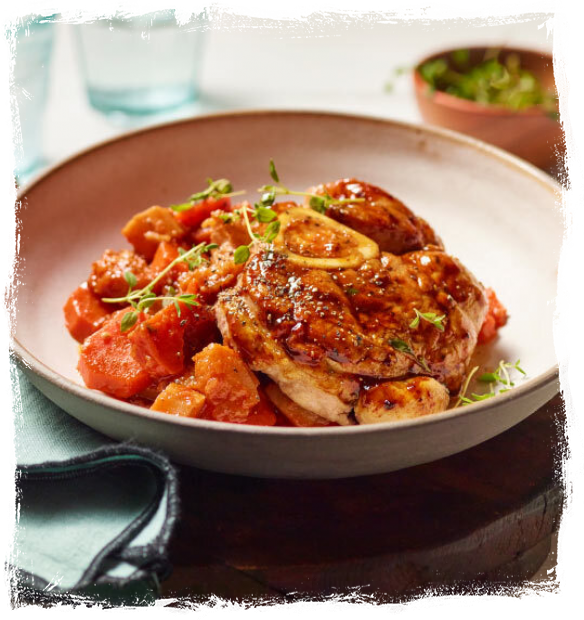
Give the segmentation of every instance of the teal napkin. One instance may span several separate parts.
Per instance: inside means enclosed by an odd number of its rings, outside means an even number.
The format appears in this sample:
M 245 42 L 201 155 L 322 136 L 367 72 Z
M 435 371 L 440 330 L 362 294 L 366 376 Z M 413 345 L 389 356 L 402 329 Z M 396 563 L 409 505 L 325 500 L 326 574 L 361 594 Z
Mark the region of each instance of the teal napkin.
M 79 422 L 61 410 L 34 388 L 14 365 L 12 370 L 15 410 L 16 473 L 18 518 L 11 560 L 13 591 L 30 598 L 33 592 L 54 596 L 73 593 L 80 596 L 119 598 L 134 603 L 155 597 L 157 584 L 170 573 L 167 551 L 170 536 L 178 517 L 179 505 L 176 471 L 165 456 L 137 445 L 116 443 Z

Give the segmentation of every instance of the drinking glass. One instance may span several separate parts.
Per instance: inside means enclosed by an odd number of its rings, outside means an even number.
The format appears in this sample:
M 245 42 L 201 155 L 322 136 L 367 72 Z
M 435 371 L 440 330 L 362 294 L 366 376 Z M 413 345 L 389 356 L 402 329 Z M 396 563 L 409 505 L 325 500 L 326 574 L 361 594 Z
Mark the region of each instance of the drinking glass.
M 54 33 L 53 15 L 48 17 L 33 16 L 21 19 L 12 32 L 15 38 L 15 48 L 13 82 L 12 86 L 14 111 L 20 127 L 20 134 L 15 141 L 15 175 L 20 183 L 35 172 L 42 163 L 43 145 L 43 120 L 47 98 L 49 79 L 49 69 L 52 52 Z
M 206 17 L 203 13 L 187 24 L 179 25 L 173 10 L 165 10 L 136 17 L 103 19 L 77 27 L 79 49 L 90 104 L 96 109 L 106 114 L 121 113 L 128 115 L 148 115 L 168 110 L 194 101 L 198 95 L 199 70 L 205 33 Z

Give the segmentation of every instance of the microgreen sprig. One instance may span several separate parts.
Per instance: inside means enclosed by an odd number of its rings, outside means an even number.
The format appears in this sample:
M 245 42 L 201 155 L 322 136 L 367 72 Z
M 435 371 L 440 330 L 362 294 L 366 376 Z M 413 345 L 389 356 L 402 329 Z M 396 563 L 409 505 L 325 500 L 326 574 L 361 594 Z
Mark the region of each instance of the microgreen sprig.
M 181 262 L 186 262 L 191 271 L 203 261 L 203 254 L 219 246 L 215 244 L 201 243 L 187 251 L 179 251 L 179 255 L 148 284 L 143 288 L 135 290 L 137 283 L 136 276 L 130 271 L 124 272 L 124 278 L 129 287 L 127 293 L 124 297 L 112 298 L 101 298 L 104 303 L 125 303 L 130 305 L 134 310 L 125 314 L 121 323 L 121 332 L 127 331 L 135 325 L 141 312 L 147 311 L 156 301 L 160 301 L 165 305 L 173 303 L 179 317 L 181 313 L 180 302 L 190 306 L 199 305 L 194 294 L 187 294 L 158 296 L 153 291 L 154 286 L 164 278 L 175 265 Z
M 314 210 L 322 214 L 332 205 L 338 205 L 364 202 L 366 198 L 334 199 L 329 194 L 320 195 L 307 192 L 292 190 L 280 183 L 280 179 L 273 160 L 270 159 L 269 167 L 270 177 L 279 185 L 264 185 L 257 190 L 267 196 L 272 196 L 274 200 L 276 196 L 283 195 L 288 195 L 309 197 L 309 206 Z
M 492 372 L 488 372 L 481 375 L 478 380 L 485 383 L 498 383 L 503 385 L 507 388 L 513 387 L 514 385 L 510 378 L 508 370 L 516 370 L 525 376 L 526 374 L 524 370 L 519 365 L 521 360 L 519 360 L 514 364 L 508 363 L 501 360 L 498 367 Z
M 421 319 L 433 325 L 437 329 L 442 332 L 443 332 L 445 328 L 442 322 L 446 317 L 446 315 L 439 316 L 435 313 L 432 312 L 422 313 L 416 308 L 414 307 L 415 317 L 410 324 L 409 327 L 413 329 L 417 328 Z
M 227 179 L 221 179 L 215 180 L 207 178 L 208 187 L 201 191 L 191 195 L 185 203 L 170 206 L 170 209 L 176 212 L 180 212 L 185 211 L 193 207 L 198 202 L 210 198 L 216 199 L 229 197 L 246 194 L 245 190 L 234 192 L 231 182 Z
M 455 407 L 461 405 L 467 405 L 494 397 L 498 394 L 508 392 L 515 384 L 510 378 L 509 370 L 516 370 L 525 376 L 526 372 L 520 367 L 520 360 L 513 364 L 501 360 L 497 368 L 492 372 L 484 373 L 478 377 L 478 381 L 489 384 L 490 391 L 483 394 L 471 393 L 470 397 L 466 397 L 466 392 L 470 383 L 471 377 L 477 372 L 479 367 L 477 366 L 472 369 L 459 393 L 458 399 Z M 494 389 L 498 386 L 502 386 L 497 391 Z

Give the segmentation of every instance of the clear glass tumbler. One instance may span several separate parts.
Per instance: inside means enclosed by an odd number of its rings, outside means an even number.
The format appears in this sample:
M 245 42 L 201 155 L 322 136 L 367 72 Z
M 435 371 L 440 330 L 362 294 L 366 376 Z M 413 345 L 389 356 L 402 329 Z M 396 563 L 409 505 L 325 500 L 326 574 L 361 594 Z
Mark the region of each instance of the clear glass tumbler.
M 193 22 L 182 25 L 178 24 L 173 10 L 166 10 L 137 17 L 105 19 L 77 26 L 79 49 L 90 103 L 96 109 L 104 113 L 122 113 L 128 115 L 147 115 L 165 111 L 193 101 L 198 97 L 199 68 L 204 40 L 205 15 L 201 15 Z
M 15 36 L 15 51 L 13 81 L 13 100 L 16 107 L 15 114 L 19 121 L 21 141 L 15 140 L 15 175 L 20 183 L 36 171 L 42 163 L 43 149 L 43 120 L 47 99 L 49 80 L 49 70 L 52 52 L 54 33 L 53 17 L 37 17 L 24 17 L 12 32 Z

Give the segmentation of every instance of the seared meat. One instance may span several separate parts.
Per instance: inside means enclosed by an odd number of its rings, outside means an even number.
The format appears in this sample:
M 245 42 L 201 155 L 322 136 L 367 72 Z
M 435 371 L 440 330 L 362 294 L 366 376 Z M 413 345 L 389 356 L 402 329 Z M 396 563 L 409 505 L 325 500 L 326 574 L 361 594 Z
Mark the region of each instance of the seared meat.
M 462 265 L 441 250 L 421 251 L 398 257 L 388 254 L 364 262 L 360 268 L 329 271 L 305 268 L 292 264 L 286 257 L 272 250 L 264 250 L 255 254 L 247 264 L 230 296 L 247 296 L 257 309 L 259 320 L 269 339 L 278 342 L 290 360 L 307 367 L 323 364 L 336 372 L 389 379 L 402 377 L 409 373 L 428 373 L 445 383 L 450 390 L 457 390 L 465 376 L 470 355 L 474 349 L 487 306 L 482 288 Z M 416 316 L 414 308 L 423 313 L 432 312 L 443 316 L 444 332 L 422 320 L 415 330 L 409 327 Z
M 441 242 L 432 229 L 422 218 L 416 216 L 399 200 L 378 187 L 353 179 L 345 179 L 321 185 L 311 191 L 320 195 L 327 195 L 336 199 L 364 199 L 366 201 L 329 206 L 326 214 L 331 218 L 365 235 L 376 242 L 381 250 L 395 254 L 400 254 L 421 249 L 429 245 L 442 246 Z
M 355 406 L 355 416 L 360 424 L 366 424 L 411 419 L 446 410 L 449 402 L 449 394 L 446 387 L 431 377 L 418 376 L 402 380 L 389 381 L 372 385 L 365 384 L 358 401 Z
M 344 425 L 350 424 L 348 416 L 358 395 L 359 384 L 355 378 L 347 374 L 340 375 L 336 373 L 324 362 L 310 365 L 297 363 L 290 357 L 280 343 L 274 339 L 252 300 L 239 287 L 237 292 L 227 291 L 221 294 L 215 306 L 217 321 L 225 343 L 238 351 L 252 369 L 264 373 L 274 380 L 285 394 L 301 406 L 332 422 Z
M 360 381 L 364 377 L 386 380 L 421 374 L 437 380 L 423 385 L 433 407 L 444 409 L 444 395 L 459 388 L 465 376 L 488 306 L 483 288 L 461 264 L 437 246 L 397 255 L 384 252 L 377 258 L 361 259 L 359 266 L 340 269 L 328 243 L 324 249 L 325 256 L 314 256 L 315 248 L 325 236 L 322 229 L 328 219 L 320 217 L 319 227 L 311 226 L 301 231 L 301 243 L 295 244 L 289 239 L 290 231 L 281 231 L 281 236 L 287 238 L 286 244 L 275 243 L 275 248 L 257 246 L 233 288 L 221 294 L 215 307 L 220 329 L 228 344 L 239 351 L 254 370 L 263 372 L 272 378 L 286 395 L 302 407 L 333 422 L 348 423 L 347 415 L 357 403 Z M 439 316 L 438 325 L 422 319 L 412 327 L 417 315 Z M 298 260 L 303 246 L 311 248 L 307 260 Z M 361 417 L 368 418 L 362 399 L 358 405 Z M 319 241 L 310 247 L 309 240 L 312 229 Z M 380 417 L 374 406 L 369 417 Z M 417 415 L 423 410 L 411 405 Z M 297 229 L 298 220 L 294 220 L 292 231 Z

